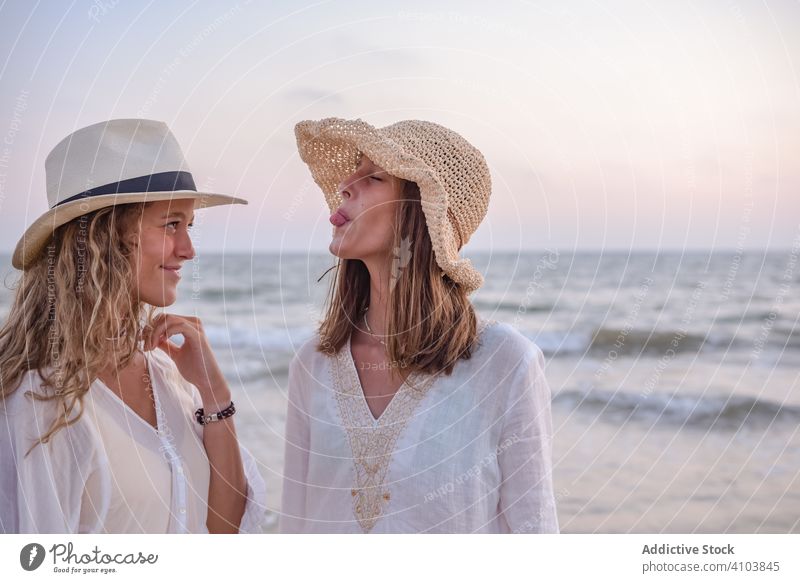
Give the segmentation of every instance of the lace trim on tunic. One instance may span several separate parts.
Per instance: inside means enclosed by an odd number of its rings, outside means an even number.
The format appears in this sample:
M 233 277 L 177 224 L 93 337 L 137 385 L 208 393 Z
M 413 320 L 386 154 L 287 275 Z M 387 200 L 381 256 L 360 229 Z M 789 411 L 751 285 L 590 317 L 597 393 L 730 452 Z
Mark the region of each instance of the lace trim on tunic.
M 391 498 L 390 492 L 386 485 L 386 478 L 397 440 L 413 415 L 418 405 L 438 376 L 415 371 L 403 383 L 378 419 L 374 418 L 368 407 L 350 351 L 350 339 L 330 361 L 334 392 L 342 422 L 352 450 L 355 473 L 355 486 L 351 491 L 355 516 L 364 533 L 370 532 L 383 513 Z M 479 327 L 479 334 L 497 321 L 489 320 Z
M 419 402 L 425 396 L 436 376 L 413 372 L 401 386 L 379 418 L 375 420 L 368 408 L 349 350 L 349 342 L 331 361 L 335 395 L 340 415 L 352 450 L 355 473 L 355 486 L 351 491 L 355 515 L 364 533 L 371 531 L 390 499 L 390 493 L 385 484 L 385 480 L 398 437 L 406 426 Z

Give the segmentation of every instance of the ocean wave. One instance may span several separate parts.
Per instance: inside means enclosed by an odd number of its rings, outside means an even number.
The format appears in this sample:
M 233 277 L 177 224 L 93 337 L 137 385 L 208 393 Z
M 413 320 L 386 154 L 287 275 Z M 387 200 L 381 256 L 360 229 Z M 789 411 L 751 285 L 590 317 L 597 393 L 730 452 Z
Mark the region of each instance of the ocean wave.
M 619 354 L 627 355 L 645 353 L 657 353 L 662 354 L 672 349 L 675 353 L 686 352 L 697 352 L 707 341 L 704 336 L 677 331 L 631 330 L 621 330 L 613 328 L 600 328 L 594 332 L 589 349 L 593 351 L 607 351 L 613 349 Z
M 553 312 L 557 307 L 551 303 L 539 304 L 528 304 L 523 301 L 510 302 L 504 301 L 500 302 L 476 299 L 472 302 L 474 307 L 480 312 L 485 314 L 504 313 L 512 313 L 516 314 L 523 313 L 528 314 L 532 313 Z
M 276 380 L 283 381 L 288 376 L 289 368 L 289 362 L 281 362 L 274 365 L 271 360 L 267 365 L 264 361 L 259 362 L 257 367 L 252 365 L 243 367 L 240 359 L 235 364 L 221 363 L 222 370 L 227 379 L 245 385 L 253 383 L 261 383 L 267 381 Z
M 654 355 L 663 355 L 670 349 L 677 353 L 696 352 L 702 348 L 706 350 L 728 346 L 731 342 L 728 338 L 713 336 L 706 337 L 674 331 L 652 331 L 632 330 L 624 331 L 614 328 L 600 328 L 593 331 L 561 331 L 525 332 L 525 335 L 538 345 L 546 355 L 560 357 L 580 354 L 603 356 L 613 352 L 619 356 Z
M 524 334 L 531 340 L 548 356 L 560 356 L 585 353 L 590 345 L 592 336 L 591 333 L 576 331 L 545 331 L 547 332 L 530 333 Z
M 615 422 L 627 422 L 660 423 L 704 429 L 737 429 L 741 427 L 765 427 L 771 424 L 800 423 L 800 406 L 786 405 L 763 399 L 736 395 L 727 396 L 675 395 L 661 393 L 643 394 L 633 394 L 621 391 L 614 392 L 598 389 L 586 391 L 569 390 L 558 393 L 553 400 L 554 406 L 592 414 L 600 418 Z
M 615 357 L 662 356 L 673 350 L 675 354 L 732 350 L 751 351 L 758 336 L 755 332 L 748 334 L 740 331 L 738 338 L 717 331 L 707 336 L 670 330 L 620 330 L 616 328 L 600 328 L 593 330 L 555 330 L 539 331 L 520 329 L 523 334 L 538 345 L 548 357 L 566 357 L 584 355 L 603 359 L 614 352 Z M 213 325 L 207 323 L 205 327 L 213 346 L 223 348 L 248 349 L 263 351 L 294 352 L 303 342 L 314 334 L 314 328 L 310 326 L 272 327 L 265 325 L 257 327 Z M 800 335 L 797 330 L 782 330 L 775 326 L 766 337 L 764 344 L 771 350 L 793 348 L 800 342 Z
M 253 349 L 263 351 L 294 352 L 308 339 L 315 333 L 311 327 L 293 327 L 289 328 L 267 327 L 257 329 L 206 324 L 204 328 L 210 343 L 215 348 Z
M 244 304 L 251 308 L 250 301 L 259 296 L 265 291 L 262 289 L 226 287 L 207 287 L 191 294 L 193 300 L 207 301 L 214 303 L 225 301 L 232 304 L 238 302 L 248 302 Z
M 714 319 L 714 324 L 724 323 L 741 324 L 762 322 L 771 317 L 771 313 L 767 310 L 763 310 L 759 311 L 753 311 L 745 313 L 739 313 L 735 312 L 720 316 Z M 748 298 L 743 298 L 743 301 L 748 301 Z

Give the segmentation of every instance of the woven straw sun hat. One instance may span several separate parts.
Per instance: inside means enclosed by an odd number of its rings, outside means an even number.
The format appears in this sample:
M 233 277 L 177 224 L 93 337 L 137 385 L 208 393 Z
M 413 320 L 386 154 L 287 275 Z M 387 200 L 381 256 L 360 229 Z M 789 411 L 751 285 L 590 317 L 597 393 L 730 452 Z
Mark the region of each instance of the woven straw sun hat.
M 339 189 L 340 183 L 356 170 L 362 154 L 391 175 L 416 183 L 420 188 L 421 203 L 436 260 L 442 271 L 469 293 L 482 286 L 483 277 L 468 260 L 459 256 L 459 251 L 469 240 L 486 214 L 491 191 L 491 179 L 489 170 L 482 153 L 454 131 L 432 122 L 413 120 L 401 121 L 382 128 L 376 128 L 361 120 L 328 118 L 318 121 L 302 121 L 294 127 L 301 159 L 310 167 L 313 178 L 322 190 L 330 211 L 335 211 L 343 202 Z
M 14 268 L 25 269 L 35 261 L 49 242 L 56 228 L 91 211 L 119 204 L 180 199 L 195 199 L 195 208 L 231 204 L 247 204 L 246 200 L 227 195 L 197 191 L 194 180 L 177 140 L 164 122 L 144 119 L 117 119 L 95 124 L 78 130 L 65 138 L 51 151 L 45 161 L 46 187 L 49 210 L 39 217 L 26 231 L 16 246 L 12 261 Z

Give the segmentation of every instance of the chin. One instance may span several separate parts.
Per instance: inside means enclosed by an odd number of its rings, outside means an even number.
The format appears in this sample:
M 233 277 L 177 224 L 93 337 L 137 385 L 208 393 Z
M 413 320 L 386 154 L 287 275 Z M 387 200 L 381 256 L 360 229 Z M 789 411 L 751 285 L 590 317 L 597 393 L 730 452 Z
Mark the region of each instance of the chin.
M 329 249 L 330 249 L 331 254 L 343 260 L 360 260 L 364 257 L 356 251 L 343 249 L 341 246 L 337 246 L 331 245 Z
M 329 252 L 333 255 L 342 259 L 348 258 L 343 255 L 342 242 L 340 238 L 334 238 L 329 245 Z
M 169 306 L 175 303 L 176 298 L 159 298 L 151 300 L 142 299 L 143 302 L 151 306 L 158 308 L 164 308 Z
M 352 235 L 348 237 L 346 233 L 337 233 L 333 238 L 329 246 L 329 250 L 331 254 L 341 259 L 361 259 L 371 254 L 369 247 L 364 241 L 359 240 Z
M 177 291 L 167 289 L 165 290 L 159 290 L 159 293 L 155 294 L 140 294 L 139 300 L 154 307 L 161 308 L 167 307 L 175 303 L 177 299 Z

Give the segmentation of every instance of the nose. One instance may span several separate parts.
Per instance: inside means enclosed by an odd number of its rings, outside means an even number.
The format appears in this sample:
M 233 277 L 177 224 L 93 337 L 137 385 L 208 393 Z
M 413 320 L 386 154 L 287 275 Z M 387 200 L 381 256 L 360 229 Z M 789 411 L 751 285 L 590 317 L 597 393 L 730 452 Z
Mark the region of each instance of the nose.
M 352 196 L 354 185 L 358 179 L 357 172 L 354 173 L 347 177 L 338 185 L 338 189 L 339 193 L 345 201 Z
M 182 230 L 176 238 L 175 255 L 184 260 L 190 260 L 194 258 L 196 254 L 193 245 L 190 234 L 189 234 L 188 230 Z
M 343 200 L 347 200 L 351 197 L 350 186 L 350 182 L 341 182 L 338 187 L 338 192 L 340 196 L 341 196 Z

